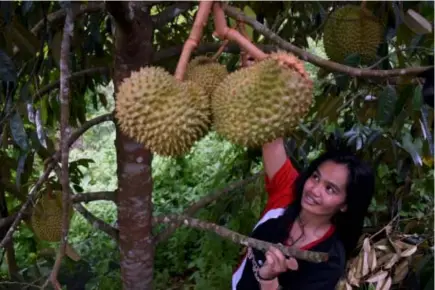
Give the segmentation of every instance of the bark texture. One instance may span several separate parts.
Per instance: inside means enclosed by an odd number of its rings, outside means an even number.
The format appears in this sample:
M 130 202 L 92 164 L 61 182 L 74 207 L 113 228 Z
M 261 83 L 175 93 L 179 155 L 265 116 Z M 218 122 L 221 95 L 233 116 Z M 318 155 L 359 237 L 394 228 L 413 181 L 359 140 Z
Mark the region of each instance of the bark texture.
M 118 214 L 119 243 L 121 272 L 123 283 L 123 289 L 152 289 L 153 275 L 154 246 L 152 239 L 152 183 L 151 168 L 152 154 L 140 144 L 122 134 L 116 121 L 116 138 L 118 189 L 116 193 L 116 199 Z M 114 73 L 115 93 L 123 79 L 130 76 L 131 72 L 137 70 L 141 67 L 151 63 L 153 55 L 152 41 L 153 37 L 153 26 L 147 2 L 121 2 L 108 2 L 107 7 L 117 23 L 116 32 Z

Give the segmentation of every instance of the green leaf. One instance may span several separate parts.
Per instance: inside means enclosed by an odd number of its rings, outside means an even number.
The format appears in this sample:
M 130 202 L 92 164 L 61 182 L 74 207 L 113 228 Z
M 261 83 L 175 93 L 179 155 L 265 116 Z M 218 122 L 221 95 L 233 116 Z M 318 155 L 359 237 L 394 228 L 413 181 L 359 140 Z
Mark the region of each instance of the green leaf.
M 422 105 L 422 90 L 420 86 L 416 86 L 414 90 L 414 93 L 412 101 L 412 106 L 414 111 L 420 111 L 420 109 Z
M 12 135 L 13 138 L 16 143 L 21 149 L 21 150 L 26 151 L 28 150 L 28 137 L 25 131 L 24 125 L 21 117 L 17 111 L 12 115 L 12 116 L 9 122 L 10 124 L 10 128 Z
M 27 152 L 21 152 L 21 154 L 18 160 L 18 163 L 16 171 L 16 184 L 17 188 L 20 188 L 21 186 L 21 177 L 24 171 L 25 166 L 27 157 L 28 156 Z
M 410 133 L 406 132 L 402 137 L 401 143 L 400 146 L 406 151 L 410 154 L 415 164 L 422 165 L 422 160 L 420 152 L 420 149 L 418 145 L 412 141 L 412 137 Z
M 256 15 L 255 11 L 253 11 L 251 7 L 247 5 L 246 5 L 243 10 L 244 14 L 251 18 L 256 19 Z M 249 25 L 244 24 L 246 32 L 249 37 L 250 40 L 254 40 L 253 37 L 254 37 L 253 32 L 254 32 L 253 28 Z
M 8 82 L 16 82 L 17 76 L 17 72 L 14 64 L 9 56 L 4 51 L 0 49 L 0 80 L 2 80 Z
M 395 88 L 389 85 L 384 88 L 379 97 L 377 112 L 377 119 L 379 123 L 383 126 L 387 125 L 391 123 L 393 119 L 397 100 L 397 96 Z

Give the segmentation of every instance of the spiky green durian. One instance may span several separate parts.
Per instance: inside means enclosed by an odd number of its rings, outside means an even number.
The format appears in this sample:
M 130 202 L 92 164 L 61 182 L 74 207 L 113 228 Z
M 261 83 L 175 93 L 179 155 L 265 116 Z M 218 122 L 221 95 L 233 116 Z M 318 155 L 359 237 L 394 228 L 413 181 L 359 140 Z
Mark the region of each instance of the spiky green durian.
M 178 156 L 188 153 L 193 144 L 208 132 L 210 125 L 210 108 L 209 98 L 202 87 L 193 82 L 187 81 L 178 81 L 164 69 L 160 67 L 145 67 L 133 73 L 120 84 L 116 100 L 116 117 L 123 132 L 130 137 L 143 144 L 151 151 L 157 154 L 165 156 Z
M 223 65 L 216 61 L 211 58 L 204 56 L 199 56 L 195 58 L 188 64 L 185 76 L 185 80 L 189 80 L 194 82 L 198 84 L 203 87 L 208 95 L 211 95 L 215 88 L 228 74 L 228 72 L 225 65 Z
M 233 143 L 249 147 L 259 147 L 279 137 L 283 137 L 289 134 L 309 110 L 313 95 L 312 83 L 304 71 L 301 62 L 290 54 L 274 53 L 268 58 L 258 62 L 249 67 L 243 68 L 232 73 L 224 79 L 214 92 L 212 98 L 213 125 L 216 132 Z M 293 69 L 279 63 L 283 62 L 275 58 L 279 56 L 286 56 L 294 65 Z
M 347 5 L 337 9 L 331 14 L 326 21 L 324 28 L 324 45 L 325 51 L 330 60 L 341 63 L 349 56 L 353 54 L 359 54 L 361 58 L 361 63 L 370 63 L 376 60 L 377 50 L 383 39 L 383 27 L 378 19 L 368 10 L 355 5 Z

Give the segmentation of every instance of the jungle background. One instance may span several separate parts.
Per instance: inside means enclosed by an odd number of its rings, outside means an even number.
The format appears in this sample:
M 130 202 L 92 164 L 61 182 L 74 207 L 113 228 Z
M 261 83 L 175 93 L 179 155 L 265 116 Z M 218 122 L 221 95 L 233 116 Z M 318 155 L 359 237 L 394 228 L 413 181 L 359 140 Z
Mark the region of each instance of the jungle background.
M 57 279 L 64 289 L 229 289 L 233 269 L 237 266 L 243 247 L 211 231 L 185 227 L 158 235 L 156 246 L 144 241 L 167 226 L 160 225 L 151 231 L 151 215 L 182 213 L 248 235 L 265 204 L 261 151 L 233 145 L 212 131 L 195 145 L 188 155 L 178 158 L 161 157 L 143 149 L 132 152 L 125 149 L 136 144 L 116 129 L 113 116 L 116 85 L 132 71 L 149 64 L 162 66 L 173 72 L 194 20 L 198 2 L 93 2 L 89 1 L 65 2 L 1 1 L 0 6 L 0 77 L 2 84 L 0 95 L 0 185 L 1 289 L 40 289 L 54 268 L 59 244 L 39 240 L 26 222 L 26 211 L 33 206 L 35 194 L 47 188 L 44 176 L 60 187 L 60 168 L 48 175 L 47 170 L 59 165 L 61 147 L 69 144 L 69 183 L 74 194 L 75 211 L 69 227 L 68 242 L 80 257 L 78 261 L 64 256 Z M 357 55 L 350 56 L 340 66 L 328 61 L 323 46 L 323 26 L 330 12 L 344 5 L 362 3 L 349 1 L 278 1 L 250 2 L 230 1 L 231 8 L 238 7 L 243 14 L 248 35 L 264 51 L 283 49 L 301 56 L 310 53 L 305 66 L 315 84 L 314 104 L 305 119 L 285 142 L 288 154 L 298 169 L 302 169 L 325 148 L 327 138 L 342 138 L 373 165 L 376 171 L 377 189 L 367 220 L 361 244 L 361 262 L 348 265 L 353 289 L 433 289 L 433 215 L 434 211 L 433 112 L 433 1 L 410 1 L 366 2 L 367 7 L 385 23 L 384 40 L 378 51 L 378 59 L 372 64 L 361 64 Z M 212 35 L 214 28 L 211 16 L 194 55 L 215 54 L 222 42 Z M 232 72 L 240 67 L 240 48 L 230 41 L 218 60 Z M 123 175 L 122 168 L 140 157 L 150 167 L 145 172 L 128 178 Z M 74 19 L 70 47 L 65 44 L 65 18 Z M 410 16 L 409 8 L 428 20 L 430 29 Z M 62 107 L 69 112 L 66 130 L 61 132 Z M 368 265 L 367 258 L 376 249 L 377 263 Z M 61 86 L 67 87 L 67 107 L 62 101 Z M 388 74 L 392 69 L 404 69 L 403 74 Z M 234 27 L 235 18 L 228 18 L 228 24 Z M 370 73 L 385 70 L 387 75 Z M 116 189 L 123 185 L 122 193 Z

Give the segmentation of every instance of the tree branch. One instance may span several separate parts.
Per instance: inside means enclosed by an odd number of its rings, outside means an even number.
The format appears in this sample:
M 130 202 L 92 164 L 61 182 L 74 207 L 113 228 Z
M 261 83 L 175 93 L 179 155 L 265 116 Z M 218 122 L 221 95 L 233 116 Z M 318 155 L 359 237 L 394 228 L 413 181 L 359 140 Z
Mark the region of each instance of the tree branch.
M 44 285 L 48 285 L 50 281 L 55 288 L 61 289 L 57 278 L 63 257 L 65 256 L 66 247 L 68 239 L 69 226 L 70 222 L 70 196 L 69 173 L 69 142 L 68 142 L 70 130 L 69 126 L 70 106 L 70 82 L 70 50 L 74 27 L 74 15 L 70 4 L 65 4 L 70 7 L 65 7 L 66 15 L 61 46 L 60 69 L 60 85 L 61 121 L 61 139 L 61 174 L 60 178 L 62 189 L 62 235 L 60 247 L 51 273 Z
M 130 15 L 132 10 L 127 7 L 127 4 L 129 7 L 133 3 L 121 1 L 107 1 L 105 4 L 107 10 L 116 22 L 119 28 L 124 31 L 128 31 L 131 26 L 132 15 Z
M 168 7 L 163 11 L 157 15 L 151 17 L 154 24 L 154 28 L 159 28 L 171 21 L 179 15 L 185 12 L 197 4 L 194 2 L 179 2 L 177 3 L 172 5 Z
M 106 200 L 115 201 L 115 194 L 117 194 L 113 191 L 102 191 L 100 192 L 91 192 L 79 194 L 76 194 L 71 197 L 71 202 L 76 203 L 84 202 L 86 203 L 91 201 Z
M 93 67 L 95 68 L 91 68 L 80 71 L 69 75 L 68 77 L 68 81 L 82 76 L 89 75 L 97 73 L 105 73 L 109 72 L 110 69 L 107 67 Z M 45 86 L 36 92 L 32 97 L 32 98 L 34 102 L 38 100 L 39 98 L 48 93 L 52 90 L 58 88 L 60 83 L 60 79 Z
M 188 208 L 183 211 L 183 215 L 190 216 L 195 215 L 197 211 L 211 203 L 219 198 L 225 194 L 230 192 L 251 182 L 259 177 L 264 172 L 262 171 L 254 175 L 245 179 L 231 183 L 231 184 L 223 189 L 216 190 L 202 198 L 198 201 L 189 206 Z M 167 228 L 158 234 L 155 238 L 155 243 L 159 243 L 167 240 L 170 236 L 182 223 L 178 222 L 172 224 Z
M 301 250 L 295 247 L 287 247 L 281 244 L 275 244 L 251 238 L 230 230 L 218 225 L 182 215 L 167 215 L 163 216 L 157 216 L 153 217 L 153 223 L 156 224 L 163 223 L 176 224 L 181 223 L 186 226 L 202 230 L 207 230 L 213 232 L 222 237 L 230 240 L 235 243 L 260 250 L 265 252 L 272 246 L 276 247 L 289 257 L 294 257 L 298 259 L 316 263 L 322 262 L 328 260 L 328 254 L 324 253 Z
M 236 20 L 240 20 L 250 25 L 255 30 L 269 39 L 275 42 L 279 47 L 296 55 L 302 59 L 327 70 L 344 73 L 354 77 L 365 77 L 369 78 L 371 77 L 386 78 L 396 76 L 416 76 L 422 72 L 432 67 L 429 66 L 423 67 L 414 67 L 397 69 L 387 70 L 381 70 L 361 69 L 348 66 L 327 60 L 307 52 L 292 44 L 286 41 L 254 19 L 245 15 L 243 12 L 239 12 L 237 9 L 222 2 L 222 7 L 227 14 Z
M 96 12 L 104 10 L 105 6 L 104 2 L 89 2 L 86 5 L 82 4 L 75 4 L 73 1 L 73 14 L 74 12 L 73 19 L 83 14 L 92 12 Z M 52 25 L 57 23 L 61 23 L 65 17 L 66 13 L 64 9 L 59 10 L 54 12 L 47 15 L 47 22 Z M 41 19 L 30 31 L 37 36 L 44 26 L 44 19 Z

